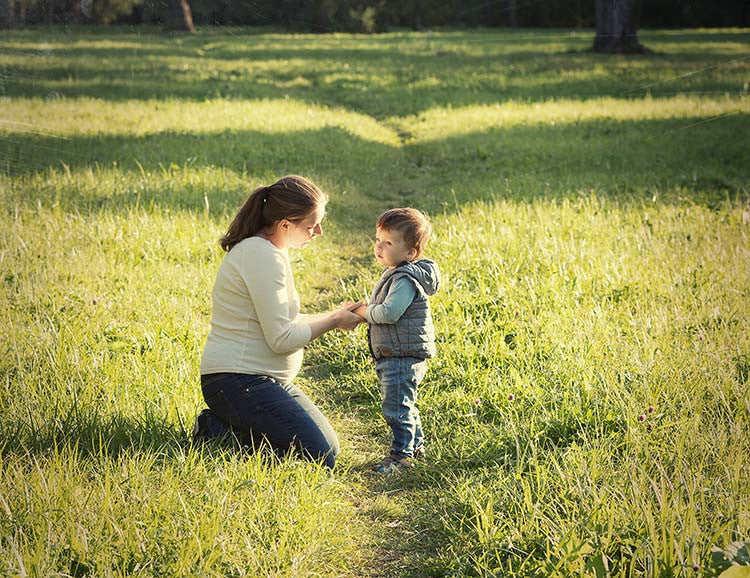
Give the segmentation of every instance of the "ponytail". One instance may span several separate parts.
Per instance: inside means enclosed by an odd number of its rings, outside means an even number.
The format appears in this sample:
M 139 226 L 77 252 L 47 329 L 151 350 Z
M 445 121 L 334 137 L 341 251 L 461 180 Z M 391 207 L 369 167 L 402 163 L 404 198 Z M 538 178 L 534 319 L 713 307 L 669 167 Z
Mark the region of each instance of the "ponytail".
M 325 205 L 327 197 L 317 186 L 303 177 L 292 175 L 283 177 L 271 185 L 255 189 L 241 206 L 229 227 L 227 233 L 219 240 L 223 250 L 228 251 L 241 241 L 256 235 L 264 229 L 283 219 L 293 222 L 302 221 L 320 205 Z

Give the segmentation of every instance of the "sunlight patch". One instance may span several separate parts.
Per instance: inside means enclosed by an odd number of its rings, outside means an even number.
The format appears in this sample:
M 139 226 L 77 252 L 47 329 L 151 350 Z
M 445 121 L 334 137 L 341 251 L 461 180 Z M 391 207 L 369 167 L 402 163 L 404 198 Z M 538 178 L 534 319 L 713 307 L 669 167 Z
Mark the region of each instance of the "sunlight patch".
M 663 99 L 649 98 L 642 100 L 603 98 L 585 101 L 575 100 L 561 100 L 533 103 L 510 102 L 501 104 L 468 106 L 461 108 L 436 107 L 414 116 L 391 119 L 393 124 L 411 133 L 414 141 L 430 141 L 443 140 L 447 137 L 486 131 L 494 128 L 515 126 L 569 124 L 599 120 L 632 121 L 682 118 L 687 119 L 699 119 L 732 114 L 750 114 L 750 103 L 746 99 L 727 96 L 719 99 L 681 96 Z

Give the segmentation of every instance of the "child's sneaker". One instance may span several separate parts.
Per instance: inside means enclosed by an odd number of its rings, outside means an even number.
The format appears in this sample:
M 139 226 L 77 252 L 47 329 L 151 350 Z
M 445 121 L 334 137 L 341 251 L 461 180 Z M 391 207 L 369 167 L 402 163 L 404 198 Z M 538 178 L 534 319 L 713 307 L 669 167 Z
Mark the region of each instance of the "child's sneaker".
M 399 473 L 414 467 L 413 458 L 405 457 L 399 457 L 390 455 L 381 462 L 371 468 L 377 473 L 389 475 Z
M 204 409 L 196 418 L 192 434 L 192 439 L 193 443 L 223 436 L 230 433 L 230 429 L 226 423 L 209 409 Z

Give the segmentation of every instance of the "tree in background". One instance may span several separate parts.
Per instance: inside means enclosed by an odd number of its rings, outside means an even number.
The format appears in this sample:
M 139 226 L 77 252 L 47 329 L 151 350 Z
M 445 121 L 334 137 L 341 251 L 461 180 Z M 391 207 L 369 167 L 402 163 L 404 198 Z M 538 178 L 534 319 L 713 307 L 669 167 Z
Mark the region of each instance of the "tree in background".
M 12 28 L 15 23 L 15 13 L 14 0 L 0 0 L 0 29 Z
M 141 0 L 74 0 L 70 3 L 69 12 L 70 16 L 68 21 L 79 22 L 83 20 L 83 16 L 87 20 L 104 24 L 109 24 L 115 21 L 122 16 L 130 14 L 136 5 L 140 4 Z
M 188 0 L 170 0 L 169 6 L 170 12 L 170 17 L 167 23 L 167 27 L 172 30 L 195 33 L 196 29 L 193 22 L 192 11 Z
M 10 28 L 24 26 L 27 22 L 27 13 L 31 10 L 38 4 L 37 0 L 0 0 L 0 29 L 5 28 Z
M 638 0 L 596 0 L 596 34 L 593 45 L 593 51 L 608 53 L 635 53 L 642 54 L 647 52 L 646 48 L 640 44 L 637 34 L 638 26 Z
M 514 28 L 518 28 L 518 22 L 516 6 L 516 0 L 506 0 L 506 6 L 508 26 Z
M 376 32 L 401 28 L 426 29 L 438 27 L 494 27 L 499 26 L 575 28 L 598 28 L 593 50 L 605 52 L 640 52 L 644 50 L 637 40 L 637 27 L 660 28 L 747 26 L 750 18 L 750 0 L 647 0 L 640 14 L 641 0 L 463 0 L 0 0 L 0 27 L 46 24 L 86 23 L 159 24 L 171 29 L 191 31 L 196 25 L 271 26 L 290 31 L 331 32 Z

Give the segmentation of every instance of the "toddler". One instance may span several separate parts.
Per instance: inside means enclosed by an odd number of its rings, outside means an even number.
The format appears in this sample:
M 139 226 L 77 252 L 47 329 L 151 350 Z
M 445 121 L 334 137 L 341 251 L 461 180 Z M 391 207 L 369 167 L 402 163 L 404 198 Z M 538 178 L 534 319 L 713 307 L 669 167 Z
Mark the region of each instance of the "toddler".
M 383 417 L 392 430 L 393 440 L 389 456 L 372 468 L 378 473 L 392 474 L 413 467 L 413 459 L 424 455 L 424 439 L 419 412 L 416 406 L 418 386 L 426 373 L 427 359 L 435 355 L 435 338 L 428 297 L 437 291 L 440 281 L 438 266 L 432 260 L 421 257 L 431 234 L 431 224 L 420 211 L 410 208 L 396 208 L 387 211 L 380 216 L 376 224 L 375 257 L 378 263 L 386 268 L 375 285 L 368 305 L 362 305 L 354 311 L 368 321 L 368 341 L 381 391 Z

